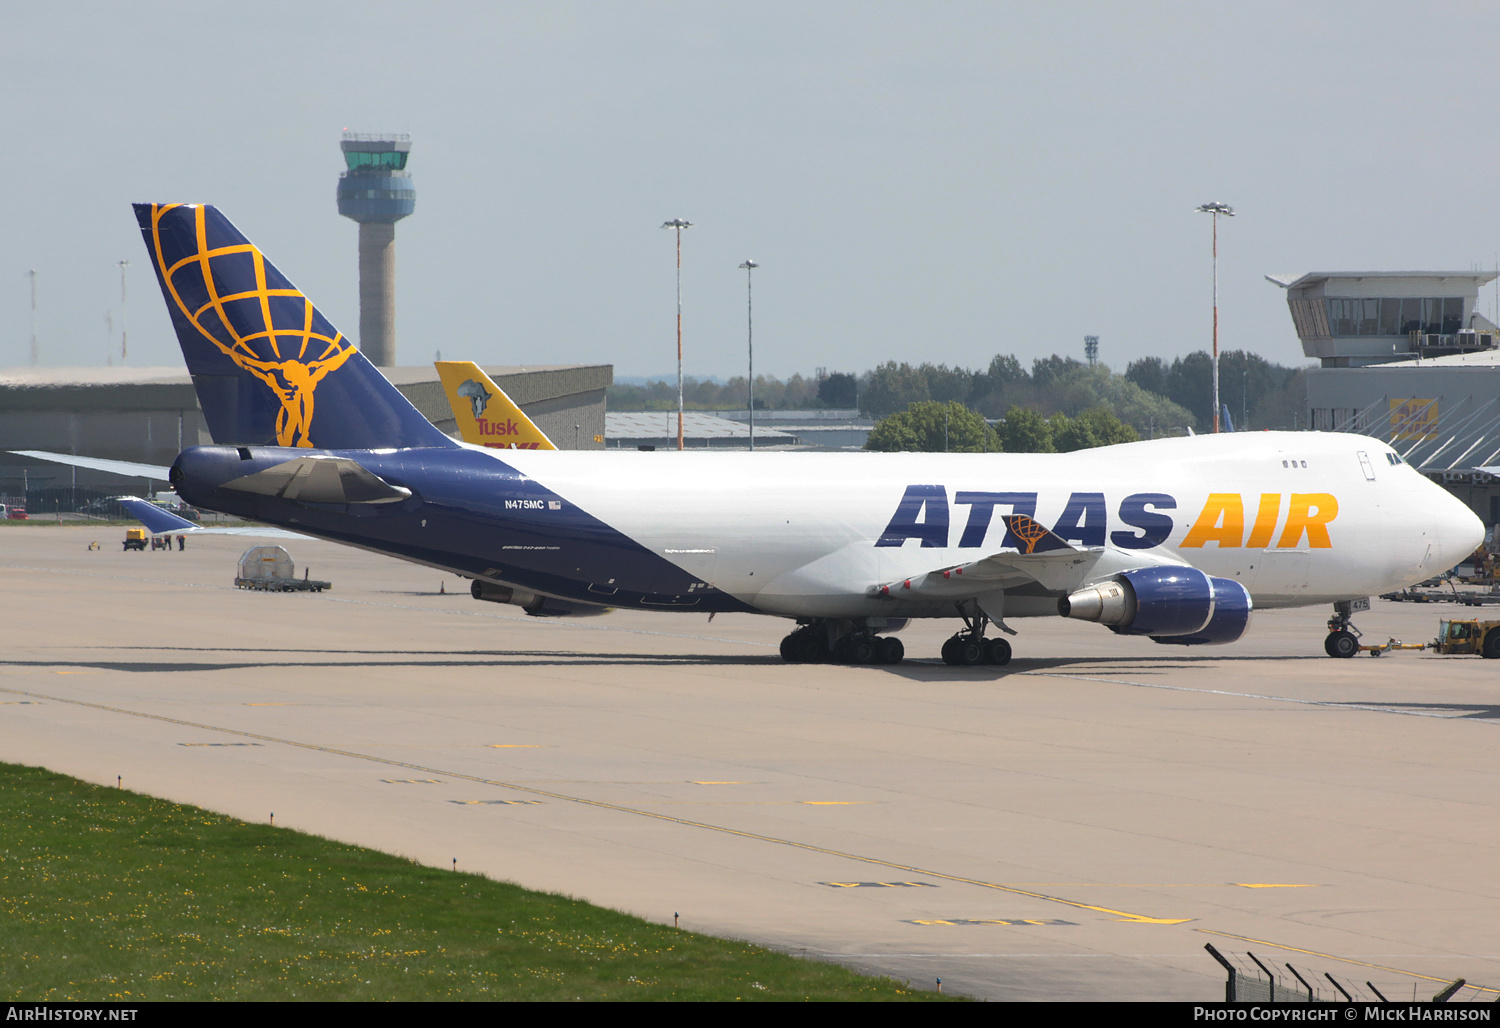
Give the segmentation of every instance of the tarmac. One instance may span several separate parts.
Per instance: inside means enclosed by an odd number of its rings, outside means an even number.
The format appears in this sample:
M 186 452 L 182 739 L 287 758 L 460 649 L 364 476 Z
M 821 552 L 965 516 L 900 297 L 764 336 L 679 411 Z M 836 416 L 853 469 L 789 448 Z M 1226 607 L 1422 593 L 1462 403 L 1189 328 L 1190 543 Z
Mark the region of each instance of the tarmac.
M 936 654 L 957 623 L 915 624 L 902 634 L 910 660 L 893 668 L 783 664 L 776 647 L 789 625 L 766 617 L 616 612 L 592 619 L 544 620 L 468 597 L 466 582 L 417 566 L 314 540 L 284 542 L 299 566 L 334 585 L 324 594 L 265 594 L 232 588 L 237 556 L 257 539 L 190 537 L 186 551 L 122 552 L 123 528 L 0 525 L 0 758 L 184 802 L 585 899 L 688 929 L 739 938 L 932 987 L 993 1000 L 1220 1000 L 1225 981 L 1205 942 L 1252 970 L 1247 950 L 1283 974 L 1288 962 L 1333 999 L 1326 972 L 1357 997 L 1425 998 L 1462 976 L 1488 1001 L 1500 985 L 1500 885 L 1494 876 L 1500 832 L 1500 662 L 1409 653 L 1335 661 L 1322 654 L 1326 609 L 1258 612 L 1245 639 L 1226 647 L 1170 648 L 1062 618 L 1016 622 L 1015 659 L 1005 668 L 949 669 Z M 1430 639 L 1440 617 L 1484 616 L 1482 609 L 1381 602 L 1355 620 L 1367 641 Z

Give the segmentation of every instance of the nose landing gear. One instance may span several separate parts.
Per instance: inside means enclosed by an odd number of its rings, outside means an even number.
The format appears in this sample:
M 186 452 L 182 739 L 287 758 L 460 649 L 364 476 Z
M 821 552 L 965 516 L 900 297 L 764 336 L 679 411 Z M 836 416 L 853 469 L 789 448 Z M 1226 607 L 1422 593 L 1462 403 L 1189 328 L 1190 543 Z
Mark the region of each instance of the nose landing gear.
M 1360 652 L 1359 638 L 1361 634 L 1350 619 L 1353 613 L 1370 609 L 1370 600 L 1366 597 L 1352 600 L 1338 601 L 1334 603 L 1335 614 L 1327 622 L 1329 633 L 1324 642 L 1325 653 L 1330 657 L 1343 658 L 1351 658 Z

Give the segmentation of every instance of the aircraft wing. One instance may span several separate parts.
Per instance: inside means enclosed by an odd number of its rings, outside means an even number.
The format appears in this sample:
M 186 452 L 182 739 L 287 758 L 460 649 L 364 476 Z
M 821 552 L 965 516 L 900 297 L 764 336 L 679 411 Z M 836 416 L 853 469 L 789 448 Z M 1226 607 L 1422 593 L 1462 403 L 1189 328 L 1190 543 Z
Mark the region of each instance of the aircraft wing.
M 132 497 L 121 497 L 116 500 L 133 516 L 137 518 L 152 534 L 237 535 L 267 538 L 281 538 L 304 539 L 311 537 L 277 528 L 252 526 L 220 527 L 203 527 L 147 501 Z
M 1003 520 L 1014 536 L 1022 541 L 1022 548 L 1002 551 L 968 563 L 935 570 L 919 576 L 872 587 L 872 595 L 895 598 L 960 599 L 1036 583 L 1051 591 L 1069 592 L 1084 582 L 1105 551 L 1101 548 L 1078 548 L 1063 540 L 1026 514 L 1004 516 Z
M 168 483 L 170 468 L 134 462 L 33 450 L 12 450 L 11 453 L 42 460 L 130 477 L 136 477 Z

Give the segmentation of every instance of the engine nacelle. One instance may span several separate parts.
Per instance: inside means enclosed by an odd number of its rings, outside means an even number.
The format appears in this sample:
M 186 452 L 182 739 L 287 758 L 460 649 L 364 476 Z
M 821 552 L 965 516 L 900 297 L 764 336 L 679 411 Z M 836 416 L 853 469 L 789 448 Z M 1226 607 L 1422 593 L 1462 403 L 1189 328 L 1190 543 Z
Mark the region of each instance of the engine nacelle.
M 1248 591 L 1235 580 L 1212 577 L 1195 568 L 1180 566 L 1158 566 L 1129 570 L 1110 580 L 1081 589 L 1059 601 L 1059 613 L 1063 616 L 1099 622 L 1122 634 L 1147 635 L 1159 643 L 1191 644 L 1226 643 L 1238 640 L 1247 628 L 1253 605 Z
M 471 594 L 475 599 L 519 606 L 530 616 L 545 617 L 585 617 L 602 615 L 609 612 L 610 608 L 592 604 L 565 601 L 524 590 L 515 589 L 477 580 L 471 582 Z

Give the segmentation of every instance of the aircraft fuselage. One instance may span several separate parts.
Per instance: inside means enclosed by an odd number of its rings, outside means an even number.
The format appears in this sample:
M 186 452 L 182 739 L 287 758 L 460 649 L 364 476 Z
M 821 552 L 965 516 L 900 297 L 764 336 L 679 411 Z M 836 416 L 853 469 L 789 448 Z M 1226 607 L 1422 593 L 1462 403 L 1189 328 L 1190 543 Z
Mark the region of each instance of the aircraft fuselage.
M 1371 438 L 1344 434 L 1266 432 L 1146 441 L 1066 454 L 497 452 L 480 448 L 329 451 L 275 447 L 196 447 L 180 455 L 172 478 L 187 501 L 444 569 L 464 576 L 576 602 L 649 609 L 745 611 L 804 618 L 953 616 L 952 603 L 878 587 L 1019 548 L 1002 516 L 1024 513 L 1091 556 L 1093 577 L 1150 564 L 1180 563 L 1244 585 L 1258 608 L 1317 604 L 1389 591 L 1432 576 L 1467 556 L 1482 539 L 1483 527 L 1467 508 Z M 412 495 L 392 503 L 308 503 L 223 489 L 225 483 L 297 457 L 342 456 Z M 1034 582 L 1006 590 L 1006 616 L 1055 615 L 1061 590 Z

